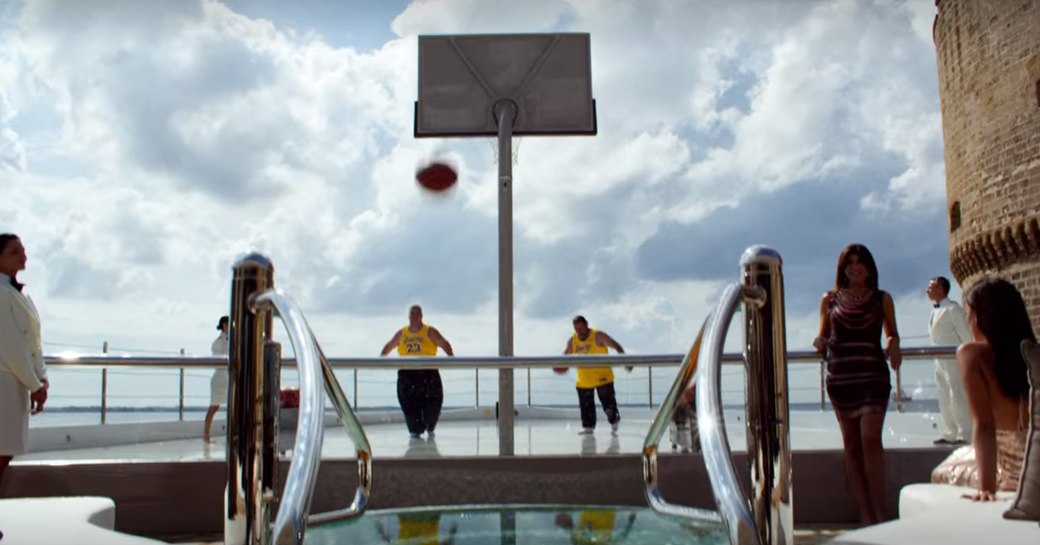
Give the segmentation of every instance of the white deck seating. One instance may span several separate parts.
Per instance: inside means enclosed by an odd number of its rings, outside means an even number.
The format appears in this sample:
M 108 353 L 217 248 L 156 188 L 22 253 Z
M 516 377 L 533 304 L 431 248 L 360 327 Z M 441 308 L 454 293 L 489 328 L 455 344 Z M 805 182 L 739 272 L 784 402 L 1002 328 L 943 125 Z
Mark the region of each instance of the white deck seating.
M 970 493 L 973 489 L 941 484 L 913 484 L 903 488 L 900 493 L 898 520 L 843 534 L 829 543 L 851 545 L 915 545 L 932 543 L 946 545 L 977 545 L 991 543 L 1005 545 L 1037 545 L 1040 541 L 1040 525 L 1033 521 L 1008 520 L 1003 518 L 1003 513 L 1009 506 L 1014 494 L 1009 492 L 997 494 L 1001 502 L 977 503 L 961 498 L 961 494 Z
M 6 545 L 167 545 L 162 542 L 146 538 L 115 532 L 115 504 L 111 498 L 84 496 L 79 497 L 21 498 L 0 500 L 0 530 L 5 534 L 0 544 Z

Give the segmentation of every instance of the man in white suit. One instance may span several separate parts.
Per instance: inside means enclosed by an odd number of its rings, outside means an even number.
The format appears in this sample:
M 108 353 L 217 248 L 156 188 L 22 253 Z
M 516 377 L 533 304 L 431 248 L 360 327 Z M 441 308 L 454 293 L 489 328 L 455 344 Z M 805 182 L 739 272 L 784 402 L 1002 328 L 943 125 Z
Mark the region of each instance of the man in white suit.
M 960 445 L 969 443 L 972 438 L 972 421 L 959 368 L 955 357 L 935 359 L 935 369 L 939 407 L 945 430 L 943 436 L 933 442 L 938 445 Z M 926 291 L 927 296 L 933 303 L 929 326 L 930 336 L 933 345 L 959 345 L 972 340 L 964 309 L 957 303 L 948 298 L 950 284 L 947 278 L 940 276 L 931 279 Z
M 48 378 L 43 358 L 39 316 L 33 302 L 22 291 L 22 284 L 17 281 L 16 276 L 19 271 L 24 269 L 27 259 L 25 249 L 18 237 L 11 234 L 0 234 L 0 483 L 13 456 L 27 451 L 29 414 L 42 411 L 47 398 Z

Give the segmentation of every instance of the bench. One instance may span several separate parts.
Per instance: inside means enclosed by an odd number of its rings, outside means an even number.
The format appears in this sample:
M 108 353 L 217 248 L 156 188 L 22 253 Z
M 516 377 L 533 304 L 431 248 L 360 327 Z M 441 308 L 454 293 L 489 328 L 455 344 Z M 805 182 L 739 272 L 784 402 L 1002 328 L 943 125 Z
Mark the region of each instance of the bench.
M 76 497 L 0 499 L 0 529 L 5 535 L 0 543 L 8 545 L 166 545 L 159 541 L 114 531 L 115 523 L 115 503 L 111 498 L 88 496 Z

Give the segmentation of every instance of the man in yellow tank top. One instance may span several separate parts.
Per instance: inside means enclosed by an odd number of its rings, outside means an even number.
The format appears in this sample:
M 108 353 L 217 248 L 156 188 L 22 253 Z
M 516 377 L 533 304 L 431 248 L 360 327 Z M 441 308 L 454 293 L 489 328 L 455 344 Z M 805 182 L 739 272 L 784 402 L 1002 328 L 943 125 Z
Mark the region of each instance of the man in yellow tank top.
M 412 439 L 419 439 L 423 432 L 427 433 L 428 440 L 434 440 L 435 430 L 443 402 L 443 388 L 438 369 L 400 369 L 398 373 L 397 388 L 398 401 L 405 416 L 407 428 Z M 449 357 L 454 355 L 451 345 L 436 328 L 423 323 L 422 309 L 418 304 L 409 308 L 409 324 L 398 330 L 382 349 L 381 356 L 387 356 L 396 346 L 399 357 L 415 356 L 435 357 L 439 346 Z
M 596 426 L 596 415 L 594 393 L 598 394 L 601 404 L 611 426 L 612 433 L 617 435 L 620 419 L 615 392 L 613 370 L 609 367 L 578 367 L 576 385 L 583 429 L 579 434 L 591 434 Z M 619 354 L 625 354 L 621 345 L 605 332 L 589 328 L 587 320 L 579 314 L 572 321 L 575 333 L 568 339 L 564 354 L 585 355 L 608 354 L 608 347 L 613 348 Z

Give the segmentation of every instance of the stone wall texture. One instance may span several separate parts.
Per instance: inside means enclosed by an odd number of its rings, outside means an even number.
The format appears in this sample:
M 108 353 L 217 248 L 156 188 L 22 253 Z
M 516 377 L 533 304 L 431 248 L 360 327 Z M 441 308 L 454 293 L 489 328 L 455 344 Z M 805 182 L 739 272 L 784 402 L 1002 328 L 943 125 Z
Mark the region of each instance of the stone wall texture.
M 937 56 L 945 152 L 951 271 L 965 290 L 984 275 L 998 275 L 1014 283 L 1024 295 L 1036 331 L 1040 331 L 1040 0 L 936 0 L 937 13 L 933 33 Z

